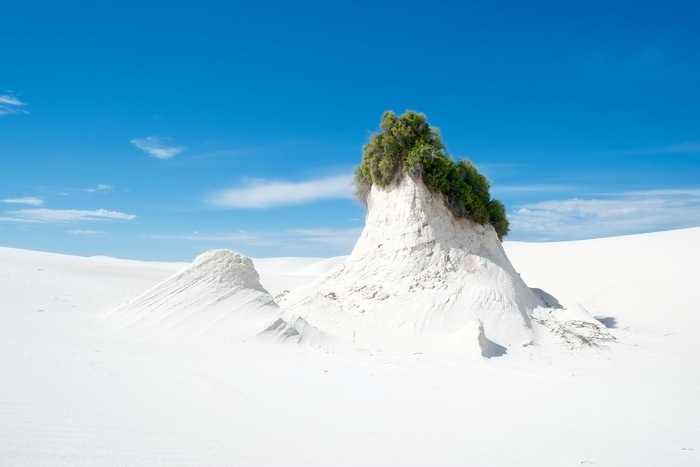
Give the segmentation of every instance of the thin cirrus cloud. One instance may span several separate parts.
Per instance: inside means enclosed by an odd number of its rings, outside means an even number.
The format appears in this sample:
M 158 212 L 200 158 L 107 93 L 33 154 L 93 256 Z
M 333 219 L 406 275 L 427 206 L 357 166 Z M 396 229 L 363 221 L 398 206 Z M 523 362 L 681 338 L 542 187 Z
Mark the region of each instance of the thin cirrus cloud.
M 112 192 L 114 191 L 114 187 L 110 185 L 104 184 L 99 184 L 95 187 L 82 190 L 87 193 L 107 193 Z
M 360 236 L 362 228 L 309 228 L 305 229 L 290 229 L 275 231 L 239 231 L 224 233 L 211 233 L 195 232 L 178 235 L 150 235 L 146 237 L 151 239 L 218 243 L 246 246 L 255 246 L 274 247 L 283 246 L 292 247 L 298 247 L 301 243 L 321 245 L 331 247 L 333 251 L 345 254 L 351 250 Z
M 0 200 L 0 202 L 11 204 L 23 204 L 35 206 L 40 206 L 44 204 L 44 200 L 42 198 L 34 197 L 22 197 L 18 198 L 12 198 Z
M 151 156 L 158 159 L 171 159 L 175 156 L 183 151 L 185 147 L 172 145 L 169 138 L 166 138 L 154 136 L 149 136 L 144 138 L 135 138 L 130 141 L 133 145 L 147 153 Z
M 300 241 L 325 245 L 341 250 L 349 252 L 357 242 L 362 232 L 362 228 L 348 228 L 344 229 L 332 228 L 317 228 L 313 229 L 293 229 L 288 232 L 295 236 Z
M 614 236 L 654 231 L 700 226 L 700 188 L 680 189 L 674 188 L 627 192 L 609 196 L 603 199 L 574 199 L 541 201 L 522 205 L 514 212 L 509 214 L 512 237 L 520 240 L 543 241 L 571 240 Z
M 694 142 L 689 142 L 666 146 L 659 148 L 659 152 L 668 153 L 700 153 L 700 141 L 692 141 Z
M 505 184 L 503 185 L 497 185 L 493 187 L 492 192 L 499 195 L 505 195 L 534 194 L 571 191 L 577 189 L 577 187 L 573 185 L 559 184 L 532 184 L 528 185 L 524 184 Z
M 302 204 L 331 199 L 353 199 L 352 175 L 339 175 L 313 180 L 294 182 L 259 179 L 250 181 L 241 186 L 220 191 L 207 198 L 207 202 L 217 207 L 233 209 L 263 209 L 287 205 Z
M 267 247 L 280 245 L 283 235 L 281 231 L 257 232 L 251 232 L 240 230 L 235 232 L 215 233 L 205 233 L 197 231 L 188 234 L 146 235 L 141 238 L 145 238 L 161 240 L 190 241 L 213 243 L 218 243 L 237 244 L 251 246 L 263 246 Z
M 698 141 L 693 141 L 663 146 L 655 146 L 632 149 L 619 150 L 615 151 L 608 151 L 607 154 L 616 155 L 642 155 L 665 154 L 700 154 L 700 140 Z
M 35 209 L 26 209 L 6 212 L 13 217 L 7 218 L 0 218 L 0 220 L 15 222 L 40 223 L 67 223 L 79 221 L 129 220 L 135 219 L 136 215 L 115 211 L 109 211 L 104 209 L 92 210 L 56 209 L 37 208 Z
M 100 235 L 103 233 L 98 231 L 92 230 L 69 230 L 68 233 L 74 235 L 95 236 Z
M 9 93 L 0 95 L 0 116 L 10 115 L 15 114 L 28 114 L 29 112 L 23 108 L 28 104 L 23 102 L 15 96 Z

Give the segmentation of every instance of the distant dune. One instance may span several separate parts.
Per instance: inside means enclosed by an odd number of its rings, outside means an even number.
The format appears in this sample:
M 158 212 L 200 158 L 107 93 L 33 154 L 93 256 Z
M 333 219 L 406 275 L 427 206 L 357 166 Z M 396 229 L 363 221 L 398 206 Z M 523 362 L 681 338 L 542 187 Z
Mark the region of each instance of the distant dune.
M 102 316 L 166 280 L 187 265 L 75 257 L 0 247 L 0 465 L 517 465 L 700 466 L 700 403 L 699 291 L 695 270 L 700 261 L 700 228 L 690 229 L 576 242 L 503 244 L 513 266 L 529 287 L 541 290 L 569 311 L 579 304 L 598 317 L 617 341 L 609 346 L 551 352 L 550 346 L 526 346 L 497 358 L 438 364 L 384 354 L 335 354 L 307 346 L 281 345 L 272 340 L 242 342 L 155 340 L 148 336 L 115 330 Z M 259 283 L 292 289 L 329 270 L 329 260 L 265 259 Z

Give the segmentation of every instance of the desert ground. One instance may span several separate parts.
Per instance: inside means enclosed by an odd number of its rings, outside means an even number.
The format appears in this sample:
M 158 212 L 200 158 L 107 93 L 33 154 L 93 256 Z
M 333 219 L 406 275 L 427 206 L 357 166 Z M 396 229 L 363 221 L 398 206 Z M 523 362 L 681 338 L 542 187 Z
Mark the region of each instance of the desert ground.
M 557 299 L 564 309 L 582 306 L 603 323 L 615 340 L 603 345 L 573 348 L 554 342 L 509 349 L 505 356 L 440 359 L 395 357 L 390 353 L 350 352 L 271 339 L 242 339 L 223 343 L 142 335 L 117 328 L 109 317 L 120 307 L 183 268 L 187 263 L 151 263 L 105 257 L 78 257 L 0 247 L 0 465 L 326 465 L 623 466 L 700 466 L 700 292 L 696 270 L 700 261 L 700 228 L 628 236 L 562 243 L 503 243 L 510 261 L 529 287 L 540 289 Z M 260 282 L 273 296 L 299 288 L 342 263 L 342 258 L 253 258 Z

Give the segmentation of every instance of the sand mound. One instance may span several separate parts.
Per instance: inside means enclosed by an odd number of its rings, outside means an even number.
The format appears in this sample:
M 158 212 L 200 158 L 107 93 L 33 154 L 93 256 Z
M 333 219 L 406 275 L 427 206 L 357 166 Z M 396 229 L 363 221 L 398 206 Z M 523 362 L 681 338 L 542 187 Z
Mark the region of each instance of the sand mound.
M 254 336 L 265 336 L 297 342 L 317 332 L 302 319 L 287 314 L 276 305 L 270 295 L 260 284 L 258 274 L 249 258 L 229 250 L 212 250 L 201 255 L 191 264 L 133 300 L 121 306 L 109 314 L 109 319 L 121 328 L 149 336 L 167 338 L 185 338 L 190 340 L 224 342 L 244 340 Z
M 293 291 L 278 299 L 281 306 L 329 334 L 337 334 L 360 348 L 406 354 L 428 354 L 451 358 L 469 355 L 495 356 L 504 354 L 510 346 L 530 343 L 534 340 L 532 313 L 538 307 L 547 308 L 546 304 L 528 288 L 510 263 L 492 226 L 484 226 L 453 216 L 446 206 L 441 195 L 430 192 L 423 184 L 407 176 L 385 189 L 373 187 L 369 196 L 366 226 L 350 257 L 339 267 L 304 288 Z

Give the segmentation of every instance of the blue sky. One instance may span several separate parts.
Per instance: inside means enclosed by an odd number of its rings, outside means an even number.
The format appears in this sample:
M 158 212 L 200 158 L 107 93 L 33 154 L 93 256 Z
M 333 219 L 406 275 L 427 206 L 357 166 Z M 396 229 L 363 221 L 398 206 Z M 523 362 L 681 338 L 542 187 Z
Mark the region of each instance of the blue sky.
M 230 248 L 252 256 L 327 256 L 349 253 L 364 223 L 365 208 L 352 200 L 351 174 L 384 110 L 421 110 L 440 131 L 451 155 L 471 159 L 492 182 L 492 195 L 506 203 L 512 228 L 508 240 L 544 241 L 589 238 L 700 225 L 700 5 L 689 1 L 602 2 L 314 1 L 278 2 L 197 2 L 193 1 L 45 2 L 4 2 L 0 15 L 0 245 L 82 255 L 105 255 L 148 260 L 187 260 L 211 248 Z

